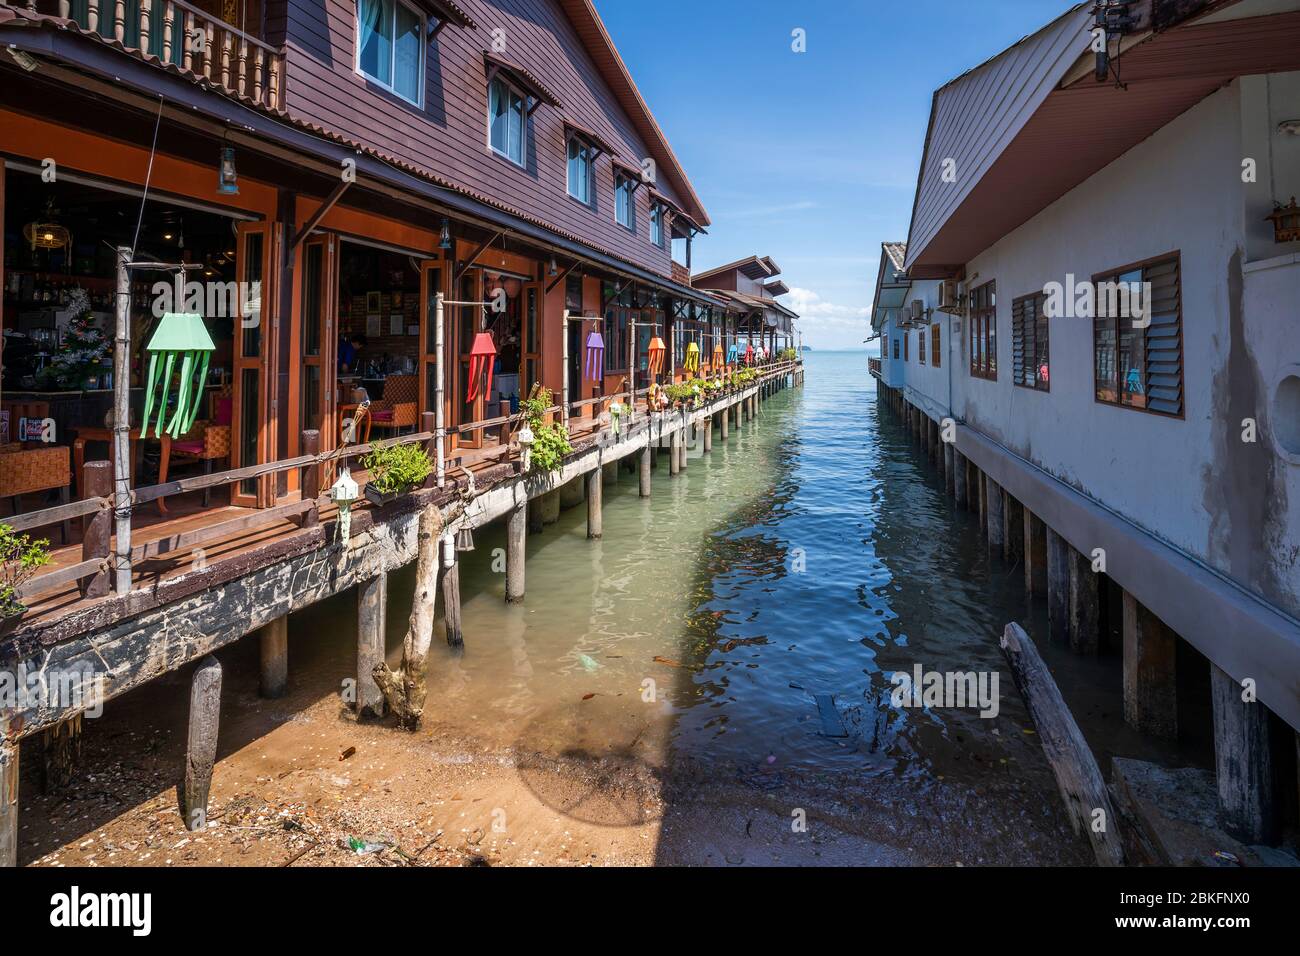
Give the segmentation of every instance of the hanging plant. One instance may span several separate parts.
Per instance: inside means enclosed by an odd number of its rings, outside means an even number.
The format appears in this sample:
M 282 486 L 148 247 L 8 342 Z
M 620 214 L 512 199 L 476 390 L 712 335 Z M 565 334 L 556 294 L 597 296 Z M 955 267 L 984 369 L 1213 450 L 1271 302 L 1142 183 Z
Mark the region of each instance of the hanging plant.
M 362 465 L 371 475 L 365 489 L 366 498 L 376 504 L 383 505 L 423 485 L 434 467 L 422 445 L 418 442 L 377 448 L 363 458 Z

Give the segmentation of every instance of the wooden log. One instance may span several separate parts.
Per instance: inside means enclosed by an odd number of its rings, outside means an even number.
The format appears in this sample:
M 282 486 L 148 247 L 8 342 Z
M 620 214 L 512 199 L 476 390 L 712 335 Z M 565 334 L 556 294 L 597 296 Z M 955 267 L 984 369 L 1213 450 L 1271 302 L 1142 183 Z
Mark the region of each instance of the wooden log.
M 653 464 L 652 459 L 653 449 L 647 445 L 639 454 L 639 497 L 648 498 L 652 496 L 652 472 Z
M 357 639 L 355 709 L 359 717 L 382 717 L 385 710 L 385 697 L 374 676 L 375 668 L 385 661 L 386 608 L 387 600 L 387 573 L 381 573 L 359 584 L 357 591 Z
M 1125 590 L 1123 596 L 1123 692 L 1125 721 L 1136 731 L 1175 741 L 1178 735 L 1176 661 L 1177 634 Z
M 507 520 L 507 543 L 505 600 L 509 603 L 523 603 L 525 596 L 525 578 L 526 534 L 528 503 L 518 504 L 509 514 Z
M 82 560 L 103 559 L 106 563 L 110 554 L 113 523 L 113 508 L 105 506 L 91 516 L 85 525 L 82 546 Z M 83 463 L 85 497 L 90 498 L 108 498 L 113 492 L 112 463 L 106 460 Z M 111 585 L 108 563 L 103 570 L 80 581 L 81 594 L 87 598 L 103 597 L 109 593 Z
M 272 621 L 262 628 L 259 633 L 260 650 L 260 674 L 259 689 L 262 697 L 272 699 L 283 697 L 287 691 L 288 663 L 288 616 L 284 615 Z
M 47 795 L 56 794 L 67 788 L 75 777 L 80 761 L 82 746 L 83 715 L 78 714 L 42 732 L 43 791 Z
M 383 659 L 373 667 L 373 677 L 383 695 L 385 705 L 396 719 L 398 726 L 413 732 L 419 727 L 427 695 L 426 684 L 427 660 L 433 632 L 441 557 L 441 541 L 445 524 L 440 509 L 432 504 L 424 507 L 419 520 L 415 584 L 407 631 L 404 637 L 402 661 L 397 671 L 391 670 Z
M 447 645 L 453 648 L 460 648 L 464 646 L 459 571 L 459 561 L 454 559 L 442 572 L 442 585 L 444 605 L 444 616 Z
M 0 738 L 0 867 L 11 868 L 17 866 L 18 828 L 19 807 L 18 803 L 19 787 L 19 741 Z
M 1275 798 L 1275 764 L 1273 759 L 1271 715 L 1262 702 L 1243 700 L 1244 689 L 1241 683 L 1211 662 L 1211 686 L 1216 774 L 1221 823 L 1228 833 L 1248 844 L 1274 844 L 1279 837 L 1281 809 Z
M 596 468 L 585 474 L 587 506 L 587 538 L 593 540 L 600 539 L 603 534 L 603 480 L 602 469 Z
M 1067 563 L 1069 577 L 1069 643 L 1072 650 L 1082 654 L 1095 654 L 1099 652 L 1101 643 L 1100 575 L 1093 571 L 1091 558 L 1071 549 Z
M 209 656 L 198 665 L 192 678 L 187 746 L 187 755 L 181 805 L 186 828 L 192 832 L 206 828 L 209 795 L 217 751 L 222 680 L 222 667 L 215 657 Z
M 1016 623 L 1009 623 L 1002 634 L 1001 646 L 1016 685 L 1031 715 L 1045 754 L 1054 773 L 1074 832 L 1087 836 L 1099 865 L 1115 866 L 1124 864 L 1124 855 L 1118 821 L 1099 767 L 1048 669 L 1028 635 Z

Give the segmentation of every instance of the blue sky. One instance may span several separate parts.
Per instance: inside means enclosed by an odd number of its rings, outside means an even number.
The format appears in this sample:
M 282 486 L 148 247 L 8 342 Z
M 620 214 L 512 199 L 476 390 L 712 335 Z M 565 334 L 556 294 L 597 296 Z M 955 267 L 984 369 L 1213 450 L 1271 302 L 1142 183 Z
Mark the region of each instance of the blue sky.
M 1071 5 L 1065 0 L 808 0 L 801 4 L 761 0 L 596 0 L 597 8 L 714 221 L 709 234 L 696 240 L 693 266 L 697 271 L 754 254 L 773 256 L 794 292 L 784 300 L 803 314 L 804 343 L 817 348 L 862 348 L 882 240 L 905 240 L 933 90 L 1044 25 Z M 793 29 L 806 30 L 807 52 L 798 55 L 791 50 Z

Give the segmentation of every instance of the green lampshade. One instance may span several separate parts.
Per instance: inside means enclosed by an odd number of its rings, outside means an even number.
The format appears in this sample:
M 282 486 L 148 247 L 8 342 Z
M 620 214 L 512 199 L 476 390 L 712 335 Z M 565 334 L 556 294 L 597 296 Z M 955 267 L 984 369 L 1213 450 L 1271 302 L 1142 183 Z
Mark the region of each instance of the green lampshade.
M 176 352 L 195 351 L 215 351 L 215 346 L 206 328 L 202 316 L 196 313 L 165 313 L 146 347 L 149 352 L 172 351 Z
M 153 426 L 155 435 L 160 436 L 164 431 L 173 438 L 179 438 L 189 430 L 196 419 L 201 402 L 210 356 L 215 346 L 200 314 L 192 313 L 165 313 L 146 347 L 149 357 L 142 435 L 148 436 L 156 395 L 158 414 Z M 171 418 L 167 418 L 168 395 L 177 357 L 181 360 L 176 408 Z

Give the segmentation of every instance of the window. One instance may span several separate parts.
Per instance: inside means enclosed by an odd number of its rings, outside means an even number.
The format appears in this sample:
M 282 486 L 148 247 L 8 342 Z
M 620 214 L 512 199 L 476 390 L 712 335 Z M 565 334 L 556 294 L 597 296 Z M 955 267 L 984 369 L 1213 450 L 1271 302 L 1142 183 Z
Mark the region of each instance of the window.
M 663 205 L 657 202 L 651 203 L 650 220 L 650 239 L 653 245 L 660 248 L 663 248 L 663 222 L 664 210 Z
M 899 357 L 899 342 L 898 337 L 894 338 L 892 343 L 893 347 L 893 359 L 897 360 Z
M 918 355 L 918 363 L 922 365 L 926 364 L 926 331 L 922 329 L 917 331 L 917 339 L 918 345 L 917 349 Z
M 425 26 L 424 17 L 401 0 L 357 0 L 358 37 L 357 52 L 357 69 L 369 79 L 416 105 L 420 106 L 424 68 Z
M 635 185 L 632 180 L 621 173 L 617 173 L 615 177 L 615 218 L 619 224 L 630 230 L 635 230 L 635 204 L 634 195 Z
M 997 377 L 996 310 L 995 282 L 990 282 L 970 292 L 970 372 L 972 376 L 996 381 Z
M 931 338 L 931 364 L 936 368 L 941 367 L 941 326 L 937 323 L 932 325 L 930 330 Z
M 583 278 L 579 275 L 568 275 L 566 279 L 566 307 L 572 316 L 582 316 L 584 311 L 584 285 Z
M 1049 391 L 1049 330 L 1048 317 L 1045 310 L 1046 296 L 1040 292 L 1014 300 L 1012 306 L 1013 362 L 1012 373 L 1013 385 L 1044 391 Z
M 909 360 L 909 345 L 910 337 L 905 331 L 902 337 L 903 341 L 903 361 L 906 362 Z
M 524 166 L 525 138 L 528 106 L 527 97 L 499 76 L 493 79 L 489 86 L 489 110 L 490 144 L 492 150 L 520 166 Z
M 568 138 L 567 187 L 569 195 L 585 204 L 590 205 L 592 197 L 592 172 L 594 151 L 591 146 L 575 135 Z
M 1094 359 L 1096 400 L 1165 415 L 1182 417 L 1184 376 L 1181 322 L 1180 257 L 1176 254 L 1094 278 Z

